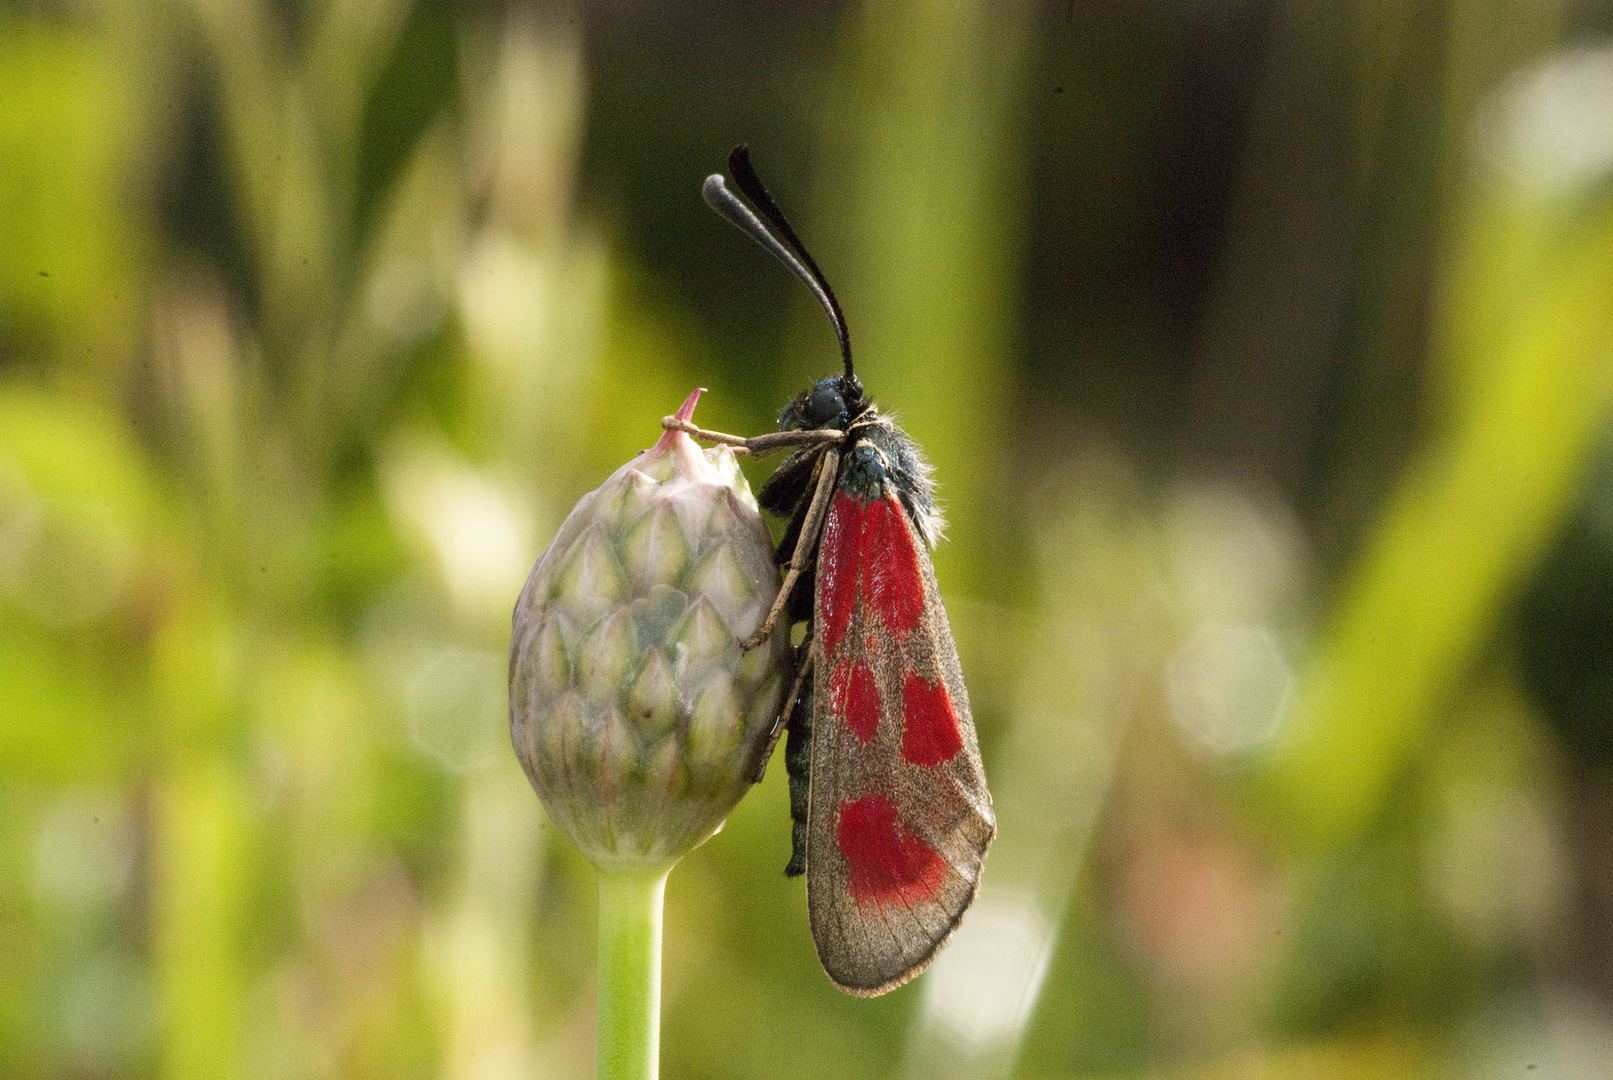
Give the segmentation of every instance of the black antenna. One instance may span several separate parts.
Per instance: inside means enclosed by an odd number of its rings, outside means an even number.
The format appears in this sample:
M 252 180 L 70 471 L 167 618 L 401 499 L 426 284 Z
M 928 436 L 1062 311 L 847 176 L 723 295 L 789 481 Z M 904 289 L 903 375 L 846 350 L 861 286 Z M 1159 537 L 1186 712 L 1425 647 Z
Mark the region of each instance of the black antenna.
M 849 334 L 839 304 L 821 271 L 792 228 L 750 164 L 747 145 L 740 144 L 730 153 L 729 166 L 736 183 L 766 220 L 767 225 L 729 190 L 720 174 L 710 175 L 703 184 L 703 198 L 716 212 L 757 241 L 788 267 L 812 292 L 827 313 L 835 330 L 847 378 L 854 379 Z

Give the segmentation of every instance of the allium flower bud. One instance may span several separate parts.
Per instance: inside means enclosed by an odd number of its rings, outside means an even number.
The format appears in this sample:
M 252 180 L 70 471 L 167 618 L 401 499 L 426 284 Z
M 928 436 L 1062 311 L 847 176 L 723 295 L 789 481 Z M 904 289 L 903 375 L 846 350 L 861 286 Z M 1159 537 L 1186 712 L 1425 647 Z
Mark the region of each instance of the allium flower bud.
M 627 464 L 577 504 L 534 567 L 514 609 L 510 676 L 511 731 L 516 753 L 554 823 L 595 862 L 671 863 L 714 833 L 752 781 L 785 689 L 787 639 L 779 632 L 748 654 L 738 644 L 758 629 L 780 587 L 771 537 L 729 448 L 702 450 L 683 432 L 666 431 L 654 447 Z M 677 413 L 688 420 L 700 393 L 696 390 Z

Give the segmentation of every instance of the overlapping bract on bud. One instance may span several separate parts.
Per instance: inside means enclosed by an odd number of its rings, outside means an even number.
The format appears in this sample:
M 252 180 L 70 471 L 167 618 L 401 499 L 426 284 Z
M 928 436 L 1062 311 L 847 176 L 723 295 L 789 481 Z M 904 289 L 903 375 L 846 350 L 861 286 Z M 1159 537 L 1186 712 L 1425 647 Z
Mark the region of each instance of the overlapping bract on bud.
M 516 752 L 553 822 L 595 862 L 670 862 L 712 835 L 752 781 L 785 689 L 787 641 L 780 633 L 747 654 L 738 645 L 759 627 L 780 586 L 769 533 L 731 451 L 724 446 L 702 452 L 685 433 L 667 431 L 654 447 L 624 466 L 578 503 L 533 569 L 514 611 L 510 681 L 511 731 Z M 686 420 L 693 410 L 697 390 L 678 413 Z

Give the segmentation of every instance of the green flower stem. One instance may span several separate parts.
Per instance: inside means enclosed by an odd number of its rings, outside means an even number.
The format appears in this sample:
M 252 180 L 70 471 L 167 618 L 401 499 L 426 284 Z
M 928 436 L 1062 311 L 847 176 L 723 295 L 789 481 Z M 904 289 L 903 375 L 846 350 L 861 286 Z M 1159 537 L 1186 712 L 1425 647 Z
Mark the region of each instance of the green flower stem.
M 664 889 L 670 865 L 652 866 L 603 866 L 598 869 L 600 894 L 598 963 L 597 1074 L 598 1080 L 654 1080 L 658 1071 L 661 936 Z

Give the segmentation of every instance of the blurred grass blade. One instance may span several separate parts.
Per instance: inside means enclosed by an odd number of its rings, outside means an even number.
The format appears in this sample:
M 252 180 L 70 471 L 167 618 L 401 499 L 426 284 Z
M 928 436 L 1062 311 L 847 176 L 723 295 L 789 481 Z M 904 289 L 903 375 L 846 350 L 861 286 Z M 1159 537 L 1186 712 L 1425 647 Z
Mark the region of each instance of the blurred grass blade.
M 1446 694 L 1486 640 L 1498 610 L 1534 562 L 1564 516 L 1609 403 L 1613 347 L 1613 201 L 1607 197 L 1605 156 L 1599 172 L 1558 168 L 1586 157 L 1584 109 L 1601 110 L 1600 131 L 1613 131 L 1613 96 L 1573 90 L 1551 96 L 1550 82 L 1558 67 L 1509 87 L 1492 103 L 1447 273 L 1433 359 L 1448 400 L 1445 423 L 1402 482 L 1343 587 L 1296 696 L 1290 724 L 1262 781 L 1264 794 L 1303 846 L 1346 842 L 1372 821 L 1398 771 L 1426 738 Z

